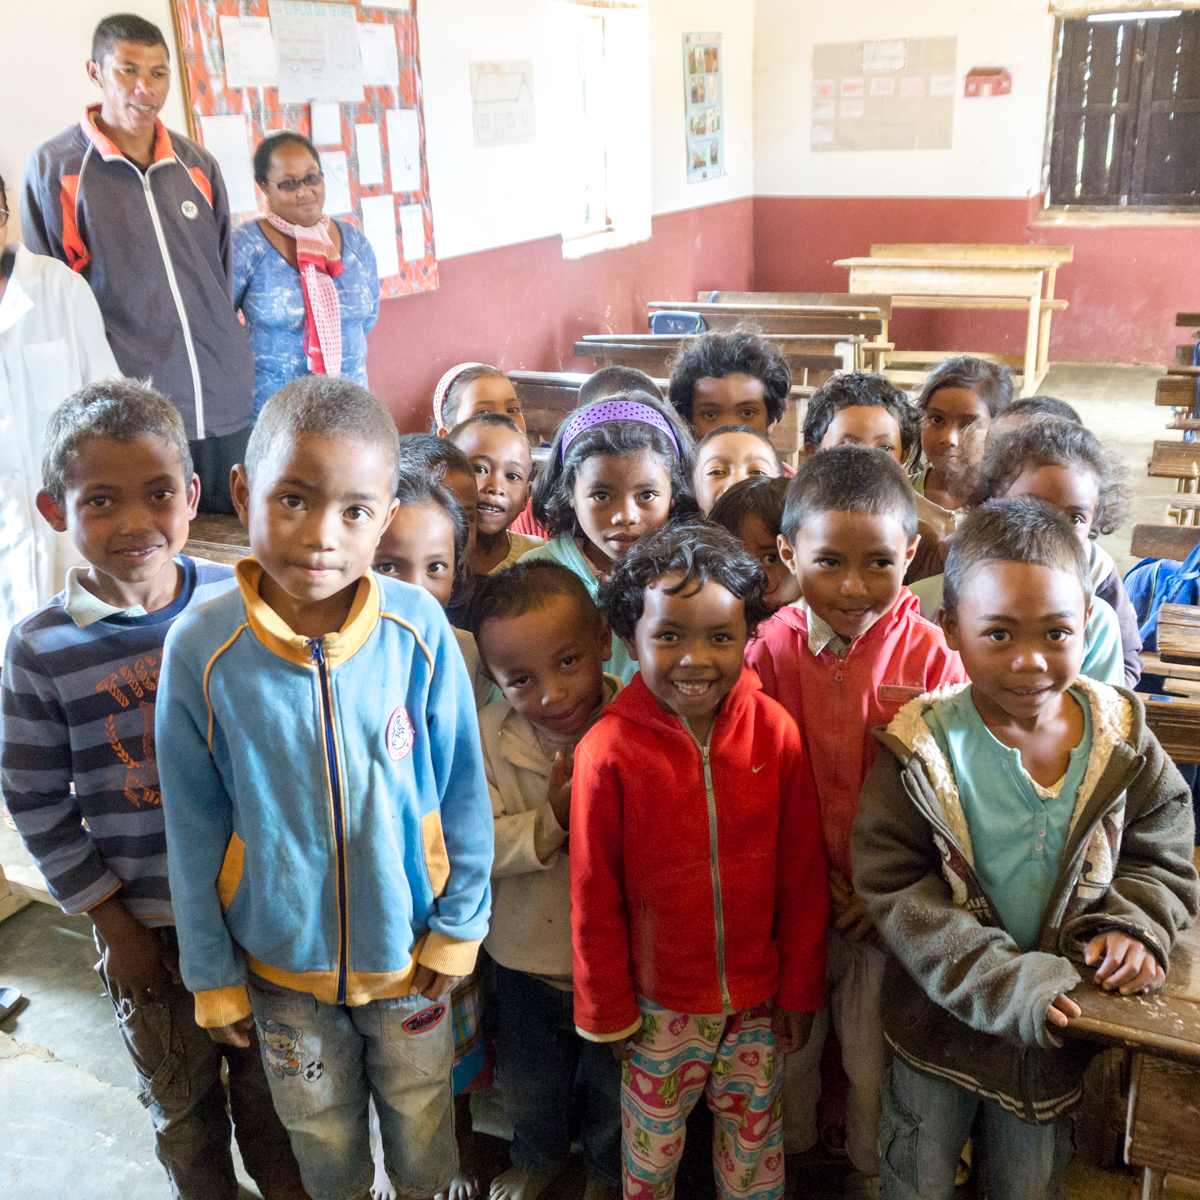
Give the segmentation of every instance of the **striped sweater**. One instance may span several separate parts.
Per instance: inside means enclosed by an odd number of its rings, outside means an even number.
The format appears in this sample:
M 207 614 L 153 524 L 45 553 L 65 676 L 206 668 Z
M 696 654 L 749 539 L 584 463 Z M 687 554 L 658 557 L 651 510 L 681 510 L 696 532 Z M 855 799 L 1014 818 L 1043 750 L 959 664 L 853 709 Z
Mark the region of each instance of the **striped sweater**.
M 68 914 L 86 911 L 118 890 L 129 912 L 148 925 L 174 924 L 167 875 L 165 831 L 154 746 L 154 710 L 164 639 L 175 620 L 189 607 L 214 597 L 232 586 L 233 568 L 179 556 L 185 579 L 175 603 L 152 614 L 107 616 L 80 628 L 64 607 L 65 592 L 16 625 L 8 638 L 0 682 L 0 782 L 6 803 L 27 846 L 47 880 L 52 895 Z

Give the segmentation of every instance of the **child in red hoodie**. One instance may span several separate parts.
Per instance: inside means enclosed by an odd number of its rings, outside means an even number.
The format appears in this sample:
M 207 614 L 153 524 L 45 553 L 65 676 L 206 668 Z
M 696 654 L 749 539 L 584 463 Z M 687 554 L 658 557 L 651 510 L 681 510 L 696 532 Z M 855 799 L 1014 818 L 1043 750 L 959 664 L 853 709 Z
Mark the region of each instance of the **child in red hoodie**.
M 583 1038 L 610 1043 L 624 1066 L 622 1090 L 624 1196 L 672 1198 L 687 1116 L 705 1090 L 715 1119 L 713 1164 L 722 1197 L 775 1200 L 782 1195 L 784 1169 L 776 1058 L 806 1043 L 815 1011 L 824 1003 L 828 892 L 812 779 L 795 724 L 742 663 L 747 638 L 764 614 L 762 568 L 728 532 L 688 521 L 644 535 L 616 565 L 601 592 L 601 609 L 640 669 L 579 744 L 574 758 L 570 858 L 576 1027 Z
M 877 1174 L 876 1139 L 880 1108 L 879 1089 L 885 1065 L 879 1001 L 885 956 L 864 907 L 853 891 L 849 841 L 863 780 L 879 749 L 870 730 L 887 724 L 906 700 L 966 678 L 959 656 L 948 648 L 940 629 L 920 617 L 918 602 L 901 582 L 918 544 L 915 496 L 901 466 L 889 455 L 861 445 L 846 445 L 812 455 L 789 484 L 779 542 L 780 557 L 799 583 L 802 597 L 763 623 L 746 656 L 768 695 L 779 701 L 797 721 L 816 785 L 833 905 L 833 926 L 829 947 L 828 1008 L 820 1013 L 806 1051 L 789 1062 L 784 1087 L 787 1150 L 802 1151 L 816 1143 L 821 1053 L 830 1018 L 839 1037 L 850 1087 L 844 1143 L 854 1167 L 868 1174 Z

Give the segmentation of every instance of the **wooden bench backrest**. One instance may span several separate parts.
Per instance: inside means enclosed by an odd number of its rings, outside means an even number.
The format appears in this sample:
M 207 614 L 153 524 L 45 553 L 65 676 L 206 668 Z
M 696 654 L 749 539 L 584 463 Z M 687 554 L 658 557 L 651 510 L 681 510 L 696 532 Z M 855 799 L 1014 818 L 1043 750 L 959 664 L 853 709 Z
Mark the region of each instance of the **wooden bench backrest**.
M 870 257 L 1005 262 L 1044 262 L 1051 266 L 1073 262 L 1073 246 L 994 244 L 887 243 L 870 245 Z
M 1180 312 L 1176 314 L 1175 323 L 1177 327 L 1200 327 L 1200 312 Z
M 1200 540 L 1200 526 L 1159 525 L 1155 524 L 1138 524 L 1133 527 L 1130 552 L 1134 558 L 1159 558 L 1183 560 Z
M 225 564 L 232 565 L 251 554 L 248 531 L 234 515 L 200 514 L 191 522 L 188 539 L 184 547 L 184 553 Z
M 1187 479 L 1200 477 L 1200 443 L 1177 441 L 1154 441 L 1148 474 L 1152 477 Z
M 1189 376 L 1168 374 L 1158 379 L 1156 385 L 1155 404 L 1160 406 L 1179 407 L 1190 407 L 1195 403 L 1196 393 L 1196 379 Z
M 1147 699 L 1145 703 L 1146 724 L 1156 736 L 1166 752 L 1176 763 L 1193 764 L 1200 763 L 1200 704 L 1189 701 L 1167 701 Z
M 890 319 L 892 312 L 892 296 L 879 294 L 764 292 L 717 292 L 706 291 L 698 293 L 697 300 L 702 303 L 820 305 L 840 307 L 855 305 L 880 309 L 884 319 Z M 681 304 L 681 308 L 686 309 L 687 305 Z

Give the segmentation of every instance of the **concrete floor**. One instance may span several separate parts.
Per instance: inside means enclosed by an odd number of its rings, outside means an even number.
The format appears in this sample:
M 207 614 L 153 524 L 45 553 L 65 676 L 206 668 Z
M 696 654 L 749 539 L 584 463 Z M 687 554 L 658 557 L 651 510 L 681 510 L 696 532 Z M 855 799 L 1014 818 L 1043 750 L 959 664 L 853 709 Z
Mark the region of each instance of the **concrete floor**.
M 136 1097 L 134 1071 L 118 1036 L 111 1007 L 92 968 L 95 957 L 89 921 L 36 903 L 0 924 L 0 982 L 18 986 L 27 1000 L 0 1028 L 0 1196 L 32 1200 L 61 1200 L 65 1196 L 85 1196 L 90 1200 L 166 1200 L 170 1192 L 155 1156 L 150 1124 Z M 1129 463 L 1134 494 L 1133 521 L 1162 522 L 1172 481 L 1149 480 L 1144 473 L 1153 439 L 1165 436 L 1166 411 L 1153 406 L 1157 368 L 1063 364 L 1052 367 L 1041 390 L 1072 403 L 1102 440 L 1121 451 Z M 1124 1171 L 1101 1171 L 1084 1145 L 1064 1187 L 1068 1200 L 1125 1200 L 1133 1194 L 1134 1176 Z M 838 1171 L 806 1172 L 799 1195 L 837 1197 L 850 1194 L 850 1185 Z M 0 862 L 25 864 L 30 861 L 15 834 L 0 826 Z M 1131 565 L 1128 527 L 1103 540 L 1123 571 Z M 477 1127 L 495 1134 L 500 1122 L 489 1096 L 476 1105 Z M 573 1200 L 582 1192 L 577 1176 L 556 1190 L 555 1200 Z M 494 1160 L 498 1143 L 489 1137 L 484 1156 Z M 247 1196 L 257 1195 L 238 1165 Z

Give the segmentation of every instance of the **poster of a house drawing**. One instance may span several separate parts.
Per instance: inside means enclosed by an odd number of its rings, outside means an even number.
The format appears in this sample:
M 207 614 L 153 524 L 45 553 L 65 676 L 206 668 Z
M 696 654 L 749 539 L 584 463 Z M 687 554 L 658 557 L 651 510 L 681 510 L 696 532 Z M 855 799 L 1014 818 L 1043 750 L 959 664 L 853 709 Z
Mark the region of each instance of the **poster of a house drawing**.
M 721 33 L 686 33 L 683 38 L 687 167 L 687 182 L 692 183 L 725 175 L 723 135 Z
M 531 61 L 510 61 L 506 62 L 469 62 L 474 128 L 474 143 L 476 148 L 530 142 L 535 138 L 534 90 L 533 65 Z

